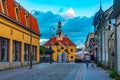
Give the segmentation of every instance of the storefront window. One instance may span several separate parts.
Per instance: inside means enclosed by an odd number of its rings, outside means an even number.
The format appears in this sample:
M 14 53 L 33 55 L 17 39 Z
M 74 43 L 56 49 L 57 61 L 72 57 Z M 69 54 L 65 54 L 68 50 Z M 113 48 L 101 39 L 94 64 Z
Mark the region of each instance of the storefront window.
M 20 61 L 21 55 L 21 43 L 16 41 L 13 41 L 13 61 L 16 61 L 14 62 L 19 61 Z
M 29 45 L 28 44 L 24 44 L 24 61 L 28 61 L 29 59 Z
M 7 62 L 8 60 L 8 39 L 2 38 L 0 38 L 0 62 Z
M 36 53 L 37 55 L 36 51 L 37 53 L 37 47 L 35 46 L 33 46 L 32 51 L 33 53 L 32 58 L 34 62 L 36 59 Z
M 1 37 L 0 39 L 0 63 L 1 61 Z

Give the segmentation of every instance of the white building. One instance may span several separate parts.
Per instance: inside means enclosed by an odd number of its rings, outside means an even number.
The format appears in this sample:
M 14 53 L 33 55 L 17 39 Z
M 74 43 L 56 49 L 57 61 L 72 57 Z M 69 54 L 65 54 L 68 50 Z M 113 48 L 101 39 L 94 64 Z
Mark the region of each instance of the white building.
M 110 17 L 111 19 L 111 23 L 115 29 L 115 59 L 116 57 L 115 62 L 115 68 L 120 75 L 120 0 L 114 0 L 113 9 L 113 11 Z

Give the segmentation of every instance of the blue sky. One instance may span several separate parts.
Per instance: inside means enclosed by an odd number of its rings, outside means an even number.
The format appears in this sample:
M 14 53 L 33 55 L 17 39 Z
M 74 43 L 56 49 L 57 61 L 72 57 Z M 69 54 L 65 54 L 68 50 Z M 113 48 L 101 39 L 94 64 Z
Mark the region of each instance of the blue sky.
M 33 10 L 35 10 L 39 12 L 39 14 L 37 15 L 33 15 L 38 19 L 39 29 L 40 27 L 40 32 L 42 35 L 40 39 L 41 39 L 41 45 L 45 43 L 50 37 L 49 33 L 49 29 L 51 26 L 57 28 L 57 22 L 59 19 L 60 18 L 62 22 L 64 34 L 66 34 L 77 46 L 78 47 L 84 47 L 84 43 L 86 39 L 88 33 L 94 31 L 93 28 L 92 24 L 93 20 L 93 17 L 98 10 L 99 10 L 100 6 L 100 0 L 15 0 L 19 3 L 30 12 Z M 113 4 L 113 0 L 102 0 L 102 7 L 104 11 L 106 10 Z M 54 30 L 53 29 L 52 34 L 54 34 L 57 32 Z

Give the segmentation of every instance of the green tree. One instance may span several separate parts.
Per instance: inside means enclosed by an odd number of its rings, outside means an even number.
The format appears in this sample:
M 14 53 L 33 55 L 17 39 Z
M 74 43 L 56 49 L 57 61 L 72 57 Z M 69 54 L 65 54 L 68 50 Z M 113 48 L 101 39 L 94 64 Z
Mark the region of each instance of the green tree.
M 45 53 L 45 48 L 42 46 L 40 46 L 40 55 L 44 55 Z

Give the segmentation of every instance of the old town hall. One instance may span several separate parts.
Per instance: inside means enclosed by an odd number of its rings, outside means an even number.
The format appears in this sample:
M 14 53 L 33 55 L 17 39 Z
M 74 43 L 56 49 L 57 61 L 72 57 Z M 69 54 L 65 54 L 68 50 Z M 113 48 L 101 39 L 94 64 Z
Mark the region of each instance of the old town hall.
M 76 45 L 65 35 L 64 34 L 62 30 L 62 25 L 60 19 L 58 22 L 56 34 L 56 37 L 51 36 L 53 37 L 45 43 L 43 46 L 46 47 L 50 48 L 48 47 L 50 47 L 51 44 L 51 46 L 54 51 L 53 56 L 52 54 L 52 59 L 57 62 L 61 62 L 74 61 L 75 59 Z

